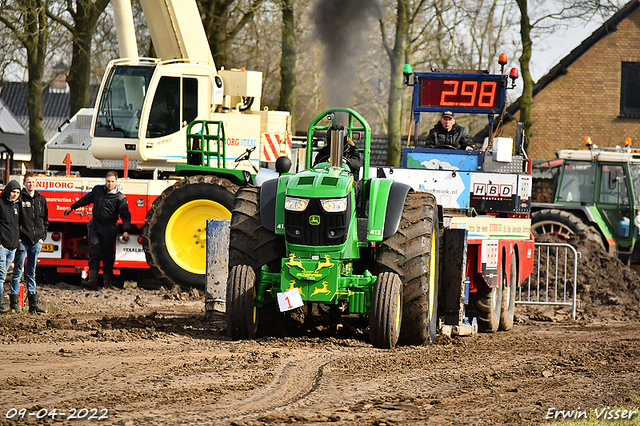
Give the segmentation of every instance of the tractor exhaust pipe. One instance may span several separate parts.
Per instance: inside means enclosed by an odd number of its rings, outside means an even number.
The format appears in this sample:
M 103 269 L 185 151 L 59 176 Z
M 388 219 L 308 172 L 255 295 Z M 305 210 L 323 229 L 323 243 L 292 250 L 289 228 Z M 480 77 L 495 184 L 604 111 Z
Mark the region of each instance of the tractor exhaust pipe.
M 331 167 L 335 167 L 342 168 L 343 160 L 343 144 L 345 139 L 346 133 L 344 126 L 340 125 L 332 125 L 329 130 L 331 147 L 330 148 L 330 163 Z

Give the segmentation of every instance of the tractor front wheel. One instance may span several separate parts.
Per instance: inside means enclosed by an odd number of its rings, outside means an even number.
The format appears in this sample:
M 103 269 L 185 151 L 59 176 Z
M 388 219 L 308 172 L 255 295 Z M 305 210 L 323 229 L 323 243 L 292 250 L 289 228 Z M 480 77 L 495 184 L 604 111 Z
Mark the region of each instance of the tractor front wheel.
M 252 268 L 247 265 L 237 265 L 232 268 L 228 278 L 226 293 L 226 320 L 228 335 L 232 340 L 251 339 L 255 337 L 257 328 L 257 309 L 254 305 L 253 301 L 256 293 L 255 286 L 255 274 Z
M 378 275 L 378 277 L 374 285 L 372 297 L 372 303 L 370 313 L 370 339 L 373 346 L 380 348 L 386 349 L 395 347 L 399 337 L 402 314 L 402 283 L 398 275 L 394 273 L 385 272 Z
M 284 237 L 266 229 L 262 224 L 260 208 L 260 187 L 242 187 L 237 192 L 236 197 L 233 202 L 229 241 L 229 269 L 232 270 L 238 265 L 246 266 L 252 268 L 255 277 L 259 278 L 263 264 L 267 266 L 270 272 L 279 272 L 281 265 L 281 260 L 285 255 L 285 246 Z M 264 299 L 261 307 L 257 309 L 257 321 L 259 325 L 256 332 L 257 336 L 270 335 L 284 335 L 286 330 L 285 315 L 279 311 L 276 298 L 272 297 L 272 293 L 268 291 L 262 295 Z M 230 296 L 227 292 L 227 313 L 229 313 Z

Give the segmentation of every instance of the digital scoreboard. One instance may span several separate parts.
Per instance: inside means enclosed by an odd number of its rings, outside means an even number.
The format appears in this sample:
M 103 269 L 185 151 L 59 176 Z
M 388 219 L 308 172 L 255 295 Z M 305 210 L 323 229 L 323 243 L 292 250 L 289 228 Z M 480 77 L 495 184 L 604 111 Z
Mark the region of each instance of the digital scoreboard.
M 439 112 L 449 110 L 455 112 L 496 114 L 500 112 L 504 106 L 507 81 L 507 75 L 451 73 L 415 73 L 414 98 L 414 112 Z

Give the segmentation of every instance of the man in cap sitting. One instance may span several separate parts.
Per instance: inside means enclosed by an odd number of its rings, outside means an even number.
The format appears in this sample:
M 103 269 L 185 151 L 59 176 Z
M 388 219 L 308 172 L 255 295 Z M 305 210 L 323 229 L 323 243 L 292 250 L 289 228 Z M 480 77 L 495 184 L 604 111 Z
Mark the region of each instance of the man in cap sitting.
M 469 151 L 475 149 L 475 144 L 473 140 L 465 129 L 456 123 L 455 117 L 453 111 L 444 111 L 440 120 L 430 131 L 424 146 L 426 148 L 464 149 Z

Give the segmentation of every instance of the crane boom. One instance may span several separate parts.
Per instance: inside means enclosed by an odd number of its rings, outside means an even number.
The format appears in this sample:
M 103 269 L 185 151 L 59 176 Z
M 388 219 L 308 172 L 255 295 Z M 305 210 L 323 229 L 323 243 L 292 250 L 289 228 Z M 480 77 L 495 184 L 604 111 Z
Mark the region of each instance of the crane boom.
M 112 0 L 112 2 L 114 13 L 114 18 L 118 40 L 119 54 L 121 58 L 137 58 L 138 54 L 136 37 L 132 11 L 130 0 Z
M 160 59 L 164 61 L 175 59 L 180 59 L 200 61 L 206 63 L 215 68 L 214 62 L 199 12 L 195 1 L 173 0 L 141 0 L 141 3 L 154 47 Z

